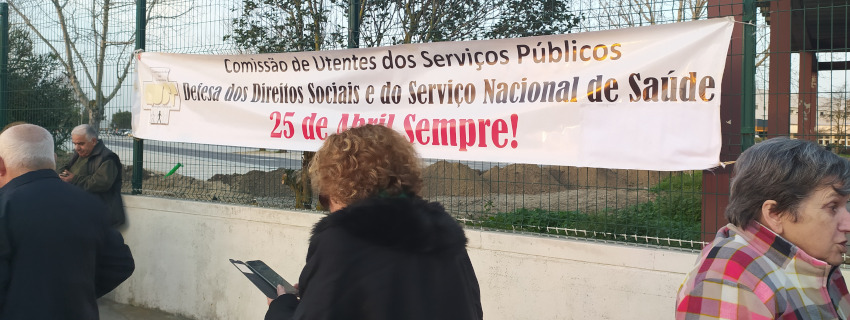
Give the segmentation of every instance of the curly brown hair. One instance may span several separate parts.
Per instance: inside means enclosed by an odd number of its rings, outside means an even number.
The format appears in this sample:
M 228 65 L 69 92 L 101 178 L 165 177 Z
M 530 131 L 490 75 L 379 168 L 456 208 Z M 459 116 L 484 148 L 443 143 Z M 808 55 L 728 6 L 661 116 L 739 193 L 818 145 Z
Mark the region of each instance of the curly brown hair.
M 330 135 L 315 155 L 308 169 L 313 186 L 320 194 L 331 198 L 343 205 L 348 205 L 357 201 L 378 195 L 397 196 L 402 194 L 411 195 L 418 195 L 422 186 L 421 174 L 422 170 L 421 161 L 412 144 L 399 133 L 385 126 L 372 124 L 350 129 L 341 133 Z

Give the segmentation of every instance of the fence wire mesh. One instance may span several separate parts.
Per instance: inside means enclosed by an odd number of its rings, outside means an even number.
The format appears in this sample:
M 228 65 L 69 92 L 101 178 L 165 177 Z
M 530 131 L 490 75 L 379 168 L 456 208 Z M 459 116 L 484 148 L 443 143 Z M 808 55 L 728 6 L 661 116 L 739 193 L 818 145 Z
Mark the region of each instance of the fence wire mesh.
M 725 71 L 731 79 L 755 78 L 752 99 L 748 100 L 745 91 L 723 93 L 739 104 L 722 106 L 721 117 L 742 121 L 742 110 L 756 110 L 753 121 L 736 130 L 724 131 L 722 161 L 734 160 L 746 145 L 744 137 L 791 135 L 814 139 L 843 153 L 847 151 L 847 1 L 772 1 L 644 0 L 444 1 L 364 0 L 348 2 L 325 0 L 290 1 L 222 0 L 148 0 L 145 51 L 197 54 L 243 54 L 267 52 L 345 49 L 356 34 L 360 48 L 407 43 L 503 38 L 606 30 L 729 16 L 754 26 L 753 70 L 739 67 L 746 58 L 746 28 L 735 28 L 728 58 L 736 63 Z M 440 202 L 466 226 L 698 249 L 723 222 L 722 214 L 728 192 L 728 167 L 705 171 L 663 172 L 508 163 L 425 159 L 423 197 Z M 55 6 L 51 2 L 10 1 L 10 82 L 6 122 L 25 121 L 45 126 L 56 134 L 60 164 L 71 152 L 68 131 L 79 123 L 96 123 L 107 146 L 120 156 L 124 164 L 124 192 L 131 193 L 133 138 L 128 134 L 133 72 L 130 64 L 136 33 L 136 1 L 112 1 L 107 11 L 101 1 Z M 145 140 L 141 194 L 145 195 L 291 209 L 296 207 L 297 177 L 305 154 L 296 150 L 277 150 Z M 812 118 L 811 104 L 818 107 L 815 128 L 798 133 L 797 125 Z M 361 15 L 358 32 L 351 32 L 350 11 Z M 800 46 L 796 41 L 804 34 L 820 41 Z M 811 74 L 805 63 L 832 69 Z M 777 76 L 777 67 L 787 71 L 787 80 Z M 816 79 L 816 86 L 800 89 Z M 788 30 L 774 28 L 786 22 Z M 608 147 L 619 148 L 616 139 Z M 743 21 L 751 13 L 753 21 Z

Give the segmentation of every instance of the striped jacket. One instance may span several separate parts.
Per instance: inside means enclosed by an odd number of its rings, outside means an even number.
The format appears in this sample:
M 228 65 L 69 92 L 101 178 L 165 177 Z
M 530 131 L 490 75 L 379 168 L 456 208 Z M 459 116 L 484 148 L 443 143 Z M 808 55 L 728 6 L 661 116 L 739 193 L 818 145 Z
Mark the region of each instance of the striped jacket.
M 809 255 L 762 225 L 755 222 L 742 229 L 730 224 L 720 229 L 711 245 L 704 248 L 695 269 L 691 271 L 677 294 L 676 319 L 847 319 L 850 314 L 850 296 L 843 277 L 839 269 Z

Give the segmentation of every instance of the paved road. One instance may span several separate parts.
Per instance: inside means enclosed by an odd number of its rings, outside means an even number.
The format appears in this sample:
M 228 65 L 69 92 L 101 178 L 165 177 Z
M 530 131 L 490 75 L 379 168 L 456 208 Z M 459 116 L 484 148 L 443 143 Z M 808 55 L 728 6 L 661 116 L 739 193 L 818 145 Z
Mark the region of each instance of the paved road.
M 203 145 L 173 142 L 168 142 L 149 140 L 144 140 L 144 152 L 161 153 L 169 154 L 175 156 L 196 157 L 225 162 L 231 162 L 246 165 L 255 165 L 270 162 L 277 162 L 283 159 L 300 159 L 300 152 L 294 152 L 294 155 L 285 153 L 268 152 L 264 154 L 251 154 L 248 152 L 258 152 L 257 148 Z M 131 137 L 110 136 L 106 136 L 102 138 L 109 149 L 127 149 L 132 150 L 133 146 L 133 141 Z M 297 165 L 300 169 L 300 161 L 292 161 L 297 163 Z
M 202 180 L 206 180 L 216 174 L 243 174 L 252 170 L 270 171 L 280 168 L 297 170 L 301 168 L 301 151 L 285 152 L 278 152 L 260 151 L 256 148 L 210 145 L 144 140 L 144 155 L 145 169 L 163 173 L 169 172 L 178 162 L 183 165 L 176 173 Z M 102 139 L 108 147 L 119 155 L 124 165 L 132 165 L 132 155 L 133 139 L 125 136 L 104 135 Z M 471 161 L 460 161 L 473 169 L 485 171 L 499 163 L 493 162 Z M 439 160 L 433 159 L 425 159 L 426 166 Z M 70 141 L 67 146 L 71 150 Z
M 145 169 L 161 173 L 169 172 L 179 162 L 182 166 L 176 173 L 202 180 L 206 180 L 216 174 L 243 174 L 252 170 L 270 171 L 280 168 L 298 170 L 301 166 L 301 152 L 280 152 L 260 151 L 256 148 L 207 145 L 146 140 L 144 144 L 144 156 Z M 118 154 L 125 166 L 132 164 L 133 144 L 132 137 L 105 136 L 101 138 L 109 148 Z

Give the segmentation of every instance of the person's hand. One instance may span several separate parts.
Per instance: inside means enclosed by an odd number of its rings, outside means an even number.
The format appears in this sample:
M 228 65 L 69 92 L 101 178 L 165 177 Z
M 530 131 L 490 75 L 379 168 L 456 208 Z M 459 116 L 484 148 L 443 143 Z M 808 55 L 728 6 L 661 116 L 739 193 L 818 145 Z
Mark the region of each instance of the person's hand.
M 70 183 L 74 176 L 74 174 L 67 170 L 66 170 L 59 174 L 61 180 L 65 181 Z
M 290 293 L 292 294 L 296 294 L 297 290 L 296 292 L 286 292 L 283 286 L 282 285 L 278 285 L 276 289 L 278 297 L 279 297 L 282 295 Z M 271 305 L 269 304 L 275 299 L 269 298 L 267 297 L 267 304 Z M 298 285 L 297 282 L 294 286 L 295 289 L 298 290 Z

